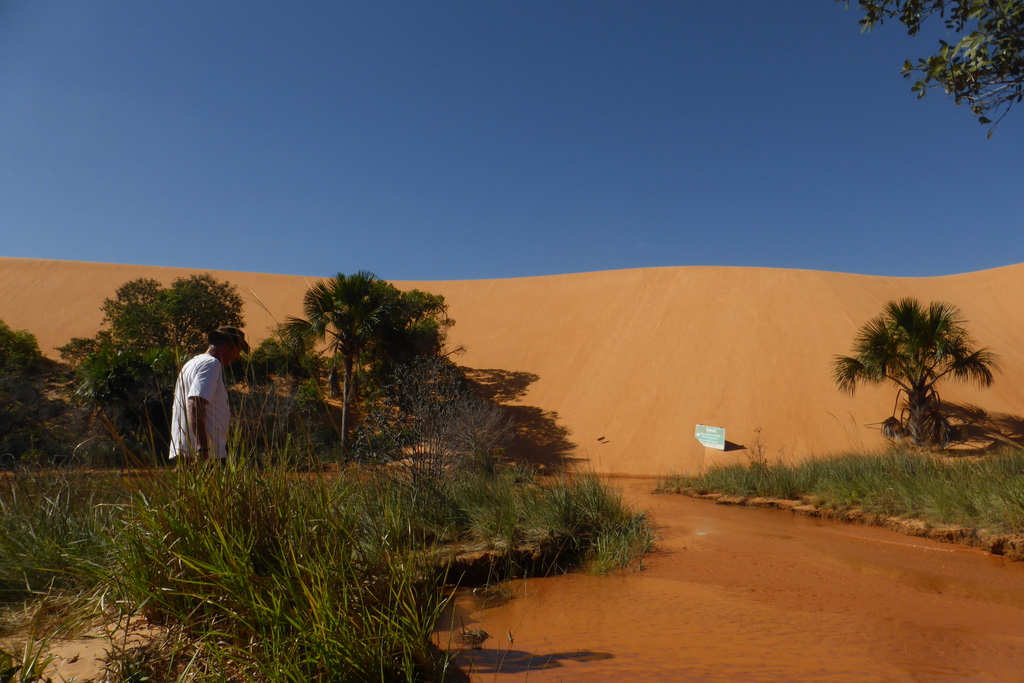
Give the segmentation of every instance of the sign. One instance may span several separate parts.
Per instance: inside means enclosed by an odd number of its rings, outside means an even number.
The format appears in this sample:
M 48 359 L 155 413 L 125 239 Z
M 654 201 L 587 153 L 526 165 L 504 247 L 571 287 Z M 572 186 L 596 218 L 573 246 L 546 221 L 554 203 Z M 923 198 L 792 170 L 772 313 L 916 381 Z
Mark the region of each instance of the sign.
M 705 447 L 725 451 L 725 429 L 721 428 L 702 425 L 698 424 L 696 428 L 695 436 Z

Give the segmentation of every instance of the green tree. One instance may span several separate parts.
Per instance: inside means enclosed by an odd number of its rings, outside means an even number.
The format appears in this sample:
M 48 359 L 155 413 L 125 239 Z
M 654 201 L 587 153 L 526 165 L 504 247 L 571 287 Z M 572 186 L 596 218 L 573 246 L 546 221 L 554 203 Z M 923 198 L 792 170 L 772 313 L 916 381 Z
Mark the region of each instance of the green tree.
M 313 340 L 306 338 L 299 338 L 289 335 L 287 327 L 279 324 L 248 356 L 242 370 L 252 383 L 265 384 L 276 378 L 297 382 L 306 379 L 319 377 L 326 368 L 324 360 L 316 351 Z
M 106 327 L 92 339 L 76 338 L 58 349 L 63 359 L 77 369 L 72 390 L 74 397 L 100 414 L 111 436 L 132 451 L 151 450 L 154 454 L 166 452 L 169 416 L 174 382 L 182 355 L 204 351 L 208 347 L 206 333 L 222 325 L 241 327 L 243 302 L 234 285 L 218 281 L 208 273 L 176 278 L 168 288 L 153 279 L 141 278 L 124 283 L 101 306 Z
M 1020 0 L 858 0 L 857 6 L 864 16 L 859 22 L 865 31 L 890 20 L 896 20 L 903 24 L 911 36 L 916 35 L 929 18 L 937 15 L 956 41 L 940 40 L 937 52 L 914 63 L 908 60 L 903 64 L 903 73 L 906 78 L 918 77 L 911 89 L 921 98 L 929 89 L 940 87 L 953 96 L 957 104 L 966 103 L 982 125 L 993 123 L 988 115 L 997 116 L 997 122 L 1017 103 L 1024 99 L 1024 3 Z M 849 6 L 851 0 L 836 0 Z
M 11 373 L 18 373 L 30 370 L 40 362 L 43 357 L 39 348 L 37 338 L 30 332 L 26 330 L 13 330 L 4 321 L 0 320 L 0 372 Z
M 998 366 L 997 356 L 986 348 L 976 349 L 960 311 L 956 306 L 943 302 L 932 302 L 926 309 L 913 297 L 887 303 L 882 314 L 868 321 L 860 330 L 855 341 L 852 356 L 836 356 L 833 367 L 833 378 L 839 391 L 853 395 L 858 384 L 876 384 L 892 382 L 904 396 L 904 407 L 899 418 L 894 416 L 883 422 L 883 432 L 893 439 L 909 438 L 918 447 L 945 447 L 950 442 L 950 425 L 940 411 L 940 399 L 935 387 L 944 378 L 986 387 L 993 382 L 993 372 Z
M 157 280 L 142 278 L 125 283 L 118 288 L 113 299 L 106 299 L 101 307 L 109 333 L 111 343 L 115 348 L 141 351 L 154 348 L 178 348 L 192 353 L 204 351 L 207 346 L 206 333 L 222 325 L 243 326 L 242 316 L 243 302 L 235 286 L 227 282 L 220 282 L 208 273 L 175 279 L 166 289 Z
M 349 276 L 339 273 L 336 277 L 313 284 L 303 298 L 304 318 L 289 318 L 286 324 L 289 336 L 326 345 L 325 351 L 329 357 L 328 385 L 332 396 L 341 396 L 342 408 L 341 429 L 343 446 L 347 447 L 351 411 L 360 398 L 360 373 L 365 369 L 379 373 L 382 366 L 390 366 L 416 355 L 436 352 L 444 345 L 444 333 L 452 323 L 446 317 L 447 308 L 442 297 L 417 291 L 403 292 L 367 271 L 361 271 Z
M 388 383 L 399 366 L 411 363 L 417 359 L 442 355 L 447 338 L 447 331 L 455 322 L 447 316 L 447 305 L 443 296 L 417 290 L 401 291 L 388 284 L 389 295 L 392 300 L 388 307 L 389 314 L 388 323 L 380 328 L 380 340 L 376 347 L 377 354 L 371 367 L 375 380 L 381 383 Z
M 167 453 L 170 437 L 169 418 L 173 397 L 173 386 L 179 366 L 179 358 L 174 351 L 167 349 L 150 349 L 142 351 L 104 347 L 87 358 L 77 369 L 75 397 L 99 411 L 110 436 L 137 455 L 147 452 L 155 455 Z

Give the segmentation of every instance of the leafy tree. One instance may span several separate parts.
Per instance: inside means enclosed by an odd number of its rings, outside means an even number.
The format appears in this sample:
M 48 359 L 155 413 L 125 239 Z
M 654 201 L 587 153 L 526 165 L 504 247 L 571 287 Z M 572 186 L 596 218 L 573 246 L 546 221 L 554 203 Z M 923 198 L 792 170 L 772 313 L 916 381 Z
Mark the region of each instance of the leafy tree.
M 159 297 L 164 288 L 158 280 L 144 278 L 140 278 L 125 283 L 118 287 L 114 299 L 106 298 L 101 307 L 104 314 L 103 323 L 108 326 L 108 335 L 113 346 L 124 348 L 156 348 L 166 345 L 165 320 L 160 309 Z
M 360 397 L 359 375 L 364 368 L 379 371 L 382 366 L 393 365 L 407 358 L 438 351 L 443 345 L 445 332 L 452 323 L 446 317 L 446 306 L 442 297 L 417 291 L 403 292 L 367 271 L 361 271 L 349 276 L 340 273 L 332 279 L 318 282 L 310 287 L 303 299 L 304 318 L 289 318 L 286 326 L 291 338 L 325 344 L 329 360 L 328 382 L 332 396 L 342 395 L 341 434 L 346 447 L 350 411 Z
M 31 369 L 41 361 L 43 357 L 39 348 L 37 338 L 30 332 L 26 330 L 13 330 L 4 321 L 0 320 L 0 372 L 11 373 L 24 372 Z
M 155 454 L 167 451 L 168 416 L 181 354 L 201 352 L 207 348 L 206 332 L 222 325 L 242 326 L 242 300 L 233 284 L 218 281 L 208 273 L 176 278 L 168 288 L 153 279 L 141 278 L 124 283 L 101 306 L 106 327 L 92 339 L 76 338 L 58 349 L 63 359 L 76 368 L 73 396 L 100 414 L 111 436 L 132 451 L 151 449 Z
M 263 339 L 260 343 L 248 356 L 242 370 L 251 381 L 257 383 L 266 383 L 275 378 L 279 378 L 296 381 L 320 376 L 326 367 L 323 358 L 315 351 L 313 339 L 290 337 L 285 325 L 279 325 L 269 336 Z
M 939 48 L 935 54 L 918 60 L 916 64 L 908 60 L 903 65 L 904 77 L 918 77 L 911 89 L 922 98 L 930 88 L 940 87 L 953 96 L 957 104 L 967 103 L 981 124 L 989 124 L 993 121 L 985 114 L 999 114 L 997 121 L 1007 114 L 1012 105 L 1024 99 L 1024 3 L 1020 0 L 858 0 L 857 7 L 865 14 L 859 22 L 865 31 L 888 20 L 897 20 L 906 27 L 909 35 L 916 35 L 930 17 L 938 14 L 948 31 L 955 34 L 956 42 L 939 41 Z M 835 0 L 845 2 L 848 7 L 851 0 Z
M 140 449 L 156 453 L 166 453 L 169 443 L 169 416 L 173 399 L 173 386 L 179 366 L 179 358 L 173 351 L 166 349 L 150 349 L 143 351 L 105 347 L 90 356 L 78 367 L 75 396 L 100 410 L 111 436 L 117 440 L 127 439 L 123 444 L 134 450 Z
M 858 383 L 875 384 L 893 382 L 905 397 L 904 408 L 899 418 L 894 416 L 883 422 L 883 433 L 892 438 L 909 438 L 916 446 L 945 447 L 951 439 L 949 421 L 940 413 L 940 399 L 936 389 L 937 382 L 945 378 L 986 387 L 993 382 L 993 372 L 998 366 L 997 357 L 986 348 L 976 349 L 958 307 L 942 302 L 932 302 L 926 309 L 913 297 L 887 303 L 882 314 L 870 320 L 861 328 L 855 341 L 852 356 L 836 356 L 833 368 L 833 378 L 839 391 L 853 395 Z
M 104 323 L 108 325 L 111 344 L 116 348 L 140 350 L 156 348 L 179 348 L 189 352 L 201 352 L 207 347 L 206 332 L 222 325 L 243 326 L 242 316 L 243 302 L 235 286 L 227 282 L 220 282 L 207 273 L 175 279 L 169 288 L 164 288 L 157 280 L 142 278 L 125 283 L 118 288 L 113 299 L 106 299 L 101 308 L 104 313 Z
M 371 368 L 375 380 L 379 383 L 388 383 L 397 367 L 413 363 L 416 359 L 440 356 L 443 352 L 448 330 L 455 322 L 447 316 L 447 305 L 443 296 L 417 290 L 401 291 L 388 284 L 388 292 L 392 300 L 389 306 L 389 323 L 380 328 L 380 340 L 376 348 L 377 356 Z

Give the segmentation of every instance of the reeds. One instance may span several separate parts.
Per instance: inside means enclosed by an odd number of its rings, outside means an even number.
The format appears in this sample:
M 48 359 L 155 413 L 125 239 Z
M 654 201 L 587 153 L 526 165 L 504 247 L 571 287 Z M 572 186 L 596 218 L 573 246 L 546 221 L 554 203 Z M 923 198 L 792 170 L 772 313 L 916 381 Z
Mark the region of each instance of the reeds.
M 817 458 L 797 464 L 763 463 L 717 467 L 697 476 L 673 475 L 659 481 L 656 489 L 664 493 L 687 486 L 701 493 L 713 492 L 794 499 L 805 498 L 819 505 L 840 509 L 859 508 L 868 513 L 916 518 L 929 522 L 988 529 L 1000 533 L 1024 533 L 1024 450 L 1010 449 L 976 457 L 948 457 L 902 449 L 895 449 L 879 454 L 851 454 L 830 458 Z

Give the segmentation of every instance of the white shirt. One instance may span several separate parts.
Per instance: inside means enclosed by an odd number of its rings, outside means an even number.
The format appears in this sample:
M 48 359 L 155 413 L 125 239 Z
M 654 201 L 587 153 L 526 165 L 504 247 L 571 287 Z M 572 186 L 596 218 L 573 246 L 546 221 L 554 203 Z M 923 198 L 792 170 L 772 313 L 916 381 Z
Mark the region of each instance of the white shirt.
M 173 459 L 179 455 L 187 457 L 195 455 L 199 447 L 194 441 L 192 431 L 188 429 L 188 399 L 196 396 L 206 401 L 205 421 L 211 457 L 227 458 L 227 438 L 230 419 L 230 411 L 227 392 L 224 382 L 222 364 L 206 352 L 193 358 L 183 366 L 176 382 L 171 429 L 171 444 L 169 457 Z

